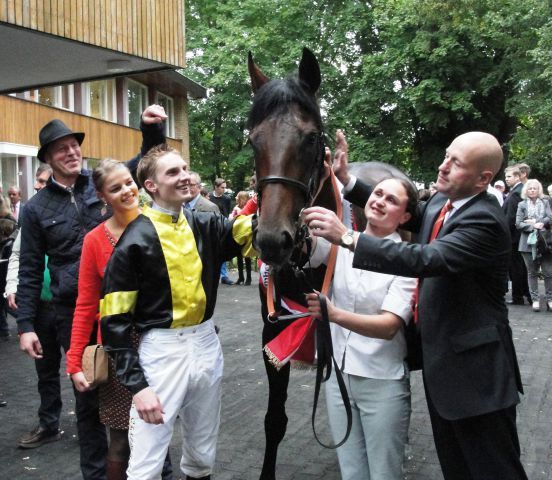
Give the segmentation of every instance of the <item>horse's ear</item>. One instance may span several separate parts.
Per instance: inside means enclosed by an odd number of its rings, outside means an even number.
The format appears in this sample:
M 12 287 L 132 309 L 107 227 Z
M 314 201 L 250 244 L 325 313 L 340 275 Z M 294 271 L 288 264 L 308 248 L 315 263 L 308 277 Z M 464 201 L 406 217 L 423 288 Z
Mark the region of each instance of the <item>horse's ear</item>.
M 303 53 L 299 68 L 299 79 L 307 85 L 313 95 L 318 91 L 321 81 L 321 76 L 319 64 L 314 54 L 308 48 L 303 48 Z
M 253 92 L 256 93 L 263 85 L 269 81 L 269 78 L 261 72 L 261 71 L 254 63 L 251 51 L 249 51 L 248 56 L 248 68 Z

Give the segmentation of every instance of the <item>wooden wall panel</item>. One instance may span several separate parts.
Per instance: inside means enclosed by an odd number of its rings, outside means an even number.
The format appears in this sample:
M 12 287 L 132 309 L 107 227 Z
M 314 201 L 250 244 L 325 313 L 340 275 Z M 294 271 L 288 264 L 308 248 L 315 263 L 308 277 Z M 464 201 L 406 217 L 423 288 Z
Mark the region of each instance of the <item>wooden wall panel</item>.
M 157 61 L 180 67 L 185 67 L 185 37 L 184 0 L 12 0 L 0 2 L 0 21 L 50 34 Z
M 12 97 L 0 95 L 0 109 L 5 119 L 25 118 L 25 122 L 8 121 L 0 122 L 0 141 L 22 145 L 39 146 L 38 139 L 39 131 L 46 123 L 55 118 L 59 118 L 68 125 L 71 130 L 76 132 L 80 131 L 85 132 L 86 136 L 82 146 L 83 156 L 97 159 L 109 157 L 121 160 L 128 160 L 138 153 L 141 145 L 142 137 L 141 132 L 131 128 L 54 108 Z M 181 152 L 183 151 L 183 141 L 170 139 L 168 143 L 174 148 Z

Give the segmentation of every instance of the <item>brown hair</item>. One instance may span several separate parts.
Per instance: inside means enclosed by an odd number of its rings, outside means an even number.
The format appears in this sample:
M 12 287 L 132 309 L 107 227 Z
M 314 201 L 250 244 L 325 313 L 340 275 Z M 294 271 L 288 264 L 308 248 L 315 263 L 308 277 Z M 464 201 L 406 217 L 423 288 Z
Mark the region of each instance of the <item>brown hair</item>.
M 150 149 L 144 157 L 140 161 L 137 168 L 137 179 L 151 197 L 151 192 L 148 191 L 144 184 L 147 179 L 155 179 L 155 175 L 157 164 L 159 159 L 167 154 L 172 153 L 179 155 L 179 152 L 168 145 L 169 144 L 164 143 Z
M 93 181 L 96 191 L 101 192 L 105 183 L 106 179 L 110 173 L 117 169 L 121 169 L 122 168 L 128 170 L 125 164 L 116 160 L 109 158 L 104 158 L 93 171 L 92 176 Z
M 0 241 L 2 241 L 9 237 L 14 231 L 16 228 L 16 224 L 14 220 L 5 218 L 4 219 L 0 219 Z

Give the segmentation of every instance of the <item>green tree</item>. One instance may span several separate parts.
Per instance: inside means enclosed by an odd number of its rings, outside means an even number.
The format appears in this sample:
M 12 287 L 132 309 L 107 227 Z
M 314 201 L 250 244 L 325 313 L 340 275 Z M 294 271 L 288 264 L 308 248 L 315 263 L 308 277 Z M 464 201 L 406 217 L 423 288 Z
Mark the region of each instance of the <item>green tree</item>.
M 241 188 L 254 166 L 244 133 L 251 95 L 246 66 L 246 52 L 250 50 L 269 77 L 280 77 L 295 70 L 304 45 L 319 57 L 323 77 L 320 96 L 328 133 L 342 127 L 348 136 L 352 160 L 380 160 L 400 166 L 418 180 L 433 180 L 445 148 L 455 136 L 469 130 L 484 130 L 495 134 L 503 144 L 512 144 L 513 158 L 524 158 L 537 152 L 538 144 L 533 135 L 544 130 L 550 135 L 546 114 L 550 112 L 550 9 L 546 0 L 457 0 L 453 2 L 442 0 L 375 0 L 371 2 L 352 0 L 243 0 L 235 1 L 189 0 L 187 15 L 188 75 L 209 88 L 209 99 L 192 104 L 190 118 L 192 166 L 200 171 L 206 179 L 222 176 L 229 178 L 235 190 Z

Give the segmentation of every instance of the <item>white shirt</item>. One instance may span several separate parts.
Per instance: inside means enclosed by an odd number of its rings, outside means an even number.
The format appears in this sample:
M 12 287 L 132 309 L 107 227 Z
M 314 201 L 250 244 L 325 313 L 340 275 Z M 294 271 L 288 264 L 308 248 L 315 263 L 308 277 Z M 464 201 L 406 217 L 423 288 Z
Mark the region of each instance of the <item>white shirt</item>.
M 383 310 L 396 314 L 407 324 L 412 316 L 412 299 L 416 284 L 416 279 L 356 269 L 352 267 L 354 253 L 340 246 L 338 252 L 333 283 L 332 302 L 338 308 L 361 314 L 378 314 Z M 343 372 L 367 378 L 382 379 L 400 379 L 405 375 L 404 360 L 406 354 L 406 342 L 401 328 L 391 340 L 372 338 L 355 333 L 331 322 L 332 339 L 335 357 Z M 326 261 L 330 248 L 330 243 L 319 237 L 311 259 L 311 265 L 315 267 Z M 397 232 L 385 237 L 399 243 L 401 239 Z

